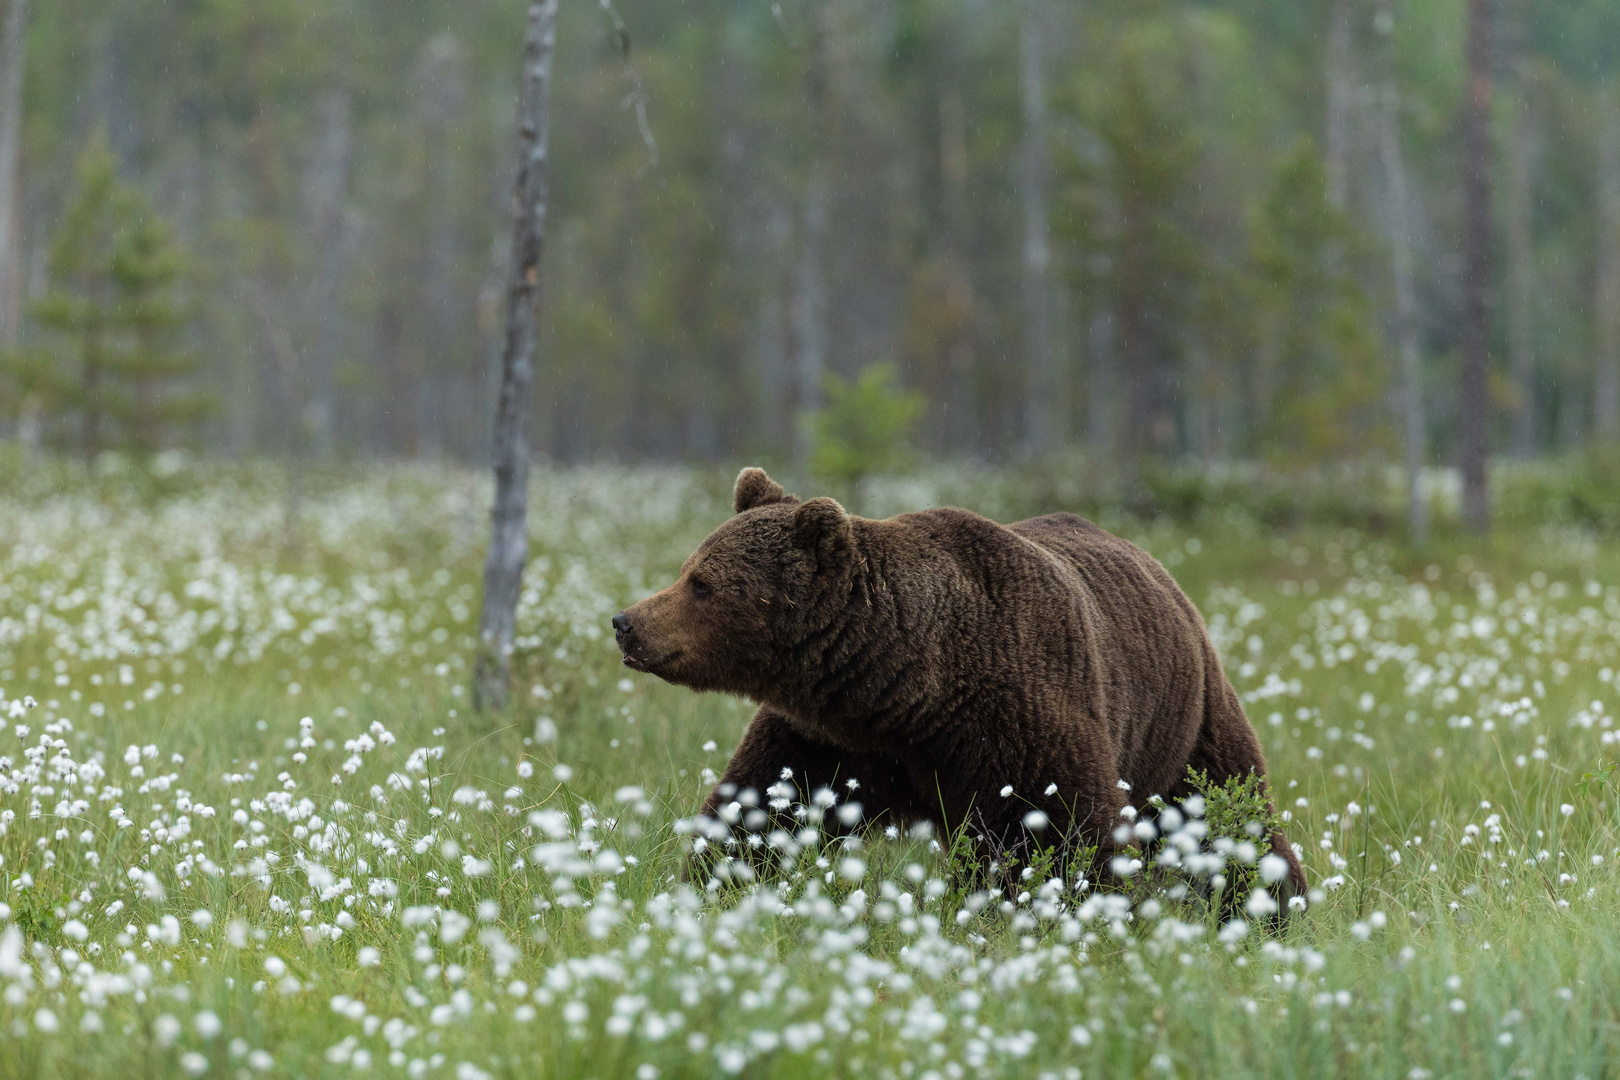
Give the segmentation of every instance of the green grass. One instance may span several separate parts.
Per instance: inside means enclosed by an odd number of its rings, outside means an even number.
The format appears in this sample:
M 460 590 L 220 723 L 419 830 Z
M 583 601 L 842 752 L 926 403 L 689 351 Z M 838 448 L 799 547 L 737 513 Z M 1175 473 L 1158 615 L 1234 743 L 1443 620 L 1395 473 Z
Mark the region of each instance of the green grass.
M 0 927 L 0 1076 L 339 1076 L 358 1071 L 450 1077 L 965 1076 L 1609 1076 L 1615 1073 L 1620 974 L 1614 670 L 1620 669 L 1620 547 L 1587 532 L 1517 526 L 1482 544 L 1444 535 L 1427 551 L 1326 524 L 1282 531 L 1236 505 L 1182 519 L 1084 507 L 1161 557 L 1201 608 L 1265 745 L 1277 803 L 1320 896 L 1276 933 L 1225 934 L 1205 905 L 1156 897 L 1146 876 L 1106 900 L 1063 881 L 1010 906 L 971 897 L 950 872 L 950 852 L 921 838 L 870 836 L 858 852 L 814 848 L 788 874 L 714 892 L 684 881 L 680 820 L 694 812 L 752 710 L 734 699 L 693 695 L 623 671 L 605 626 L 616 607 L 662 583 L 726 510 L 729 474 L 601 469 L 539 473 L 514 709 L 496 718 L 470 714 L 468 684 L 484 530 L 481 476 L 400 468 L 318 475 L 291 519 L 274 469 L 175 465 L 92 476 L 55 461 L 0 486 Z M 869 488 L 874 510 L 950 501 L 1006 516 L 1078 504 L 1038 477 L 940 471 Z

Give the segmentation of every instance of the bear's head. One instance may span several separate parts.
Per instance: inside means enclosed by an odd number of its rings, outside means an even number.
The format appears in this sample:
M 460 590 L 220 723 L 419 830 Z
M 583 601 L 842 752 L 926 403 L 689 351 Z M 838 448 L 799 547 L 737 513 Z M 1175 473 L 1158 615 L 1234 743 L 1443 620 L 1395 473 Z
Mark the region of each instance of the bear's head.
M 846 594 L 853 556 L 853 532 L 850 516 L 831 498 L 816 498 L 801 502 L 756 467 L 741 471 L 734 490 L 734 515 L 713 532 L 686 561 L 675 583 L 612 617 L 612 623 L 625 665 L 682 686 L 758 696 L 763 687 L 775 685 L 795 646 L 827 618 L 827 610 Z

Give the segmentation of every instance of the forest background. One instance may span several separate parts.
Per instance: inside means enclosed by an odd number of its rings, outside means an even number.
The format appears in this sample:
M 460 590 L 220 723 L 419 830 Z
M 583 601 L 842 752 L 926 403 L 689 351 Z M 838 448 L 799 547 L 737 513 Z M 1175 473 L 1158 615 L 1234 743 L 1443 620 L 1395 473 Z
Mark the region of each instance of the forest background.
M 1620 438 L 1620 6 L 1598 0 L 1203 0 L 1018 0 L 624 0 L 561 6 L 553 104 L 552 171 L 532 446 L 555 460 L 805 459 L 830 382 L 887 363 L 918 400 L 915 441 L 929 455 L 1008 462 L 1080 447 L 1100 456 L 1301 463 L 1398 457 L 1415 430 L 1423 461 L 1449 463 L 1459 447 L 1458 365 L 1466 318 L 1465 120 L 1470 6 L 1485 20 L 1489 97 L 1488 432 L 1491 449 L 1527 457 Z M 16 174 L 0 238 L 0 335 L 9 346 L 0 389 L 0 435 L 64 451 L 179 446 L 237 454 L 485 459 L 502 334 L 523 5 L 516 0 L 280 0 L 11 0 L 1 75 L 0 170 Z

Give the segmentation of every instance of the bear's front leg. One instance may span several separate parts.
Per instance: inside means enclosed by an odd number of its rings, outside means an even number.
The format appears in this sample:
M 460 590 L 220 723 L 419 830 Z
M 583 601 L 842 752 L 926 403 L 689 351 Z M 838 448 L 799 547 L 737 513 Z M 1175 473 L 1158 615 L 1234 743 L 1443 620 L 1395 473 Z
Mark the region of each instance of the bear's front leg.
M 750 807 L 762 808 L 771 818 L 769 789 L 783 781 L 795 788 L 797 802 L 808 803 L 821 787 L 832 790 L 841 802 L 860 802 L 865 823 L 901 824 L 924 815 L 900 762 L 873 755 L 851 753 L 811 740 L 795 730 L 783 715 L 763 705 L 750 723 L 718 784 L 703 803 L 702 815 L 719 818 L 722 807 L 738 802 L 739 824 L 744 824 Z M 791 830 L 799 825 L 790 819 L 781 824 Z

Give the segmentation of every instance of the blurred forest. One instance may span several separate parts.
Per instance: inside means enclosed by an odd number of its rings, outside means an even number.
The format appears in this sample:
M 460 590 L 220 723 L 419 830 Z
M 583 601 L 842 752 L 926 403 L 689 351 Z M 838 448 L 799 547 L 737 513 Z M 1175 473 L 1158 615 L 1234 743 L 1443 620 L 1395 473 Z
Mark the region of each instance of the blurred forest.
M 891 392 L 924 454 L 1006 460 L 1080 447 L 1098 454 L 1309 462 L 1401 454 L 1403 432 L 1418 431 L 1427 461 L 1452 461 L 1458 445 L 1458 365 L 1465 329 L 1467 6 L 1463 0 L 623 0 L 564 0 L 559 23 L 533 447 L 553 459 L 809 458 L 813 413 L 830 395 Z M 176 445 L 231 453 L 486 459 L 509 253 L 522 0 L 9 0 L 0 70 L 0 175 L 15 172 L 13 198 L 0 198 L 0 436 L 65 450 Z M 1495 0 L 1489 6 L 1489 439 L 1493 452 L 1533 455 L 1620 438 L 1620 5 L 1611 0 Z M 634 43 L 626 61 L 612 30 L 617 15 Z

